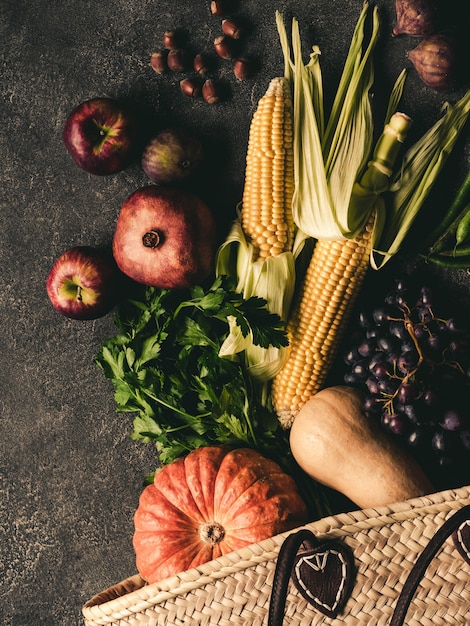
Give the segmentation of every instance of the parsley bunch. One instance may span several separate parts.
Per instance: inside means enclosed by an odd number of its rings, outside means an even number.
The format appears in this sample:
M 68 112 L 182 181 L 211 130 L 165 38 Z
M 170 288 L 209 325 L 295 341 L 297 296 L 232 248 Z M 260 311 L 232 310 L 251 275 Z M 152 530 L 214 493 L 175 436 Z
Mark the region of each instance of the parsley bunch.
M 191 450 L 202 446 L 225 443 L 252 447 L 278 460 L 282 464 L 288 453 L 288 442 L 271 409 L 262 402 L 259 390 L 238 359 L 219 358 L 219 350 L 229 331 L 228 316 L 233 317 L 245 337 L 251 332 L 254 343 L 263 347 L 288 345 L 283 323 L 278 316 L 269 312 L 263 299 L 257 297 L 245 298 L 234 290 L 228 277 L 219 277 L 206 289 L 200 286 L 185 290 L 146 288 L 141 298 L 126 301 L 115 318 L 120 333 L 104 341 L 96 358 L 106 377 L 112 380 L 115 390 L 115 399 L 118 411 L 135 413 L 132 439 L 155 443 L 160 463 L 166 463 Z

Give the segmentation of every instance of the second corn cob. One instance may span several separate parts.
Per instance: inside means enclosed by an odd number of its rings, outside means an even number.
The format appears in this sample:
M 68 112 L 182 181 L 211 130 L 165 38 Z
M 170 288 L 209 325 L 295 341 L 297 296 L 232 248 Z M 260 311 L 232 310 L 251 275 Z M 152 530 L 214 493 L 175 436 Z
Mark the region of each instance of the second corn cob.
M 371 160 L 361 178 L 353 187 L 350 203 L 351 212 L 370 216 L 358 237 L 336 240 L 318 239 L 301 288 L 298 300 L 287 326 L 290 346 L 286 362 L 272 382 L 272 401 L 280 422 L 286 428 L 290 427 L 297 413 L 310 397 L 322 388 L 335 357 L 352 309 L 369 266 L 375 229 L 382 209 L 379 197 L 388 187 L 394 164 L 411 123 L 411 118 L 401 113 L 394 113 L 377 143 Z
M 291 426 L 296 414 L 309 398 L 320 390 L 326 378 L 347 324 L 350 312 L 358 294 L 369 265 L 374 218 L 373 214 L 358 239 L 330 240 L 319 240 L 316 245 L 303 282 L 297 303 L 287 325 L 289 341 L 289 354 L 286 362 L 272 382 L 272 401 L 281 424 L 285 429 Z

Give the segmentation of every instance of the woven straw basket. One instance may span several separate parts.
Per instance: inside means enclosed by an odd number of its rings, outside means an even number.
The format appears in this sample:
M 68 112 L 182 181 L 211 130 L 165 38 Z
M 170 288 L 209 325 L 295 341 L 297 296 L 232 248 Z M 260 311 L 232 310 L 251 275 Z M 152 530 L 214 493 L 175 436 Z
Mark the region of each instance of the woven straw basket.
M 352 549 L 356 568 L 356 578 L 353 590 L 342 613 L 337 618 L 329 618 L 316 611 L 296 590 L 292 583 L 287 594 L 284 624 L 294 626 L 343 624 L 383 626 L 389 624 L 400 591 L 417 558 L 442 523 L 463 506 L 470 504 L 470 486 L 438 493 L 375 509 L 360 510 L 328 517 L 307 525 L 319 538 L 338 538 Z M 278 551 L 291 531 L 255 544 L 168 579 L 147 586 L 137 574 L 91 598 L 82 609 L 86 626 L 110 625 L 123 626 L 191 625 L 196 626 L 260 626 L 267 623 L 271 591 Z M 450 537 L 430 564 L 409 608 L 406 624 L 410 626 L 461 625 L 470 624 L 470 566 L 458 553 Z

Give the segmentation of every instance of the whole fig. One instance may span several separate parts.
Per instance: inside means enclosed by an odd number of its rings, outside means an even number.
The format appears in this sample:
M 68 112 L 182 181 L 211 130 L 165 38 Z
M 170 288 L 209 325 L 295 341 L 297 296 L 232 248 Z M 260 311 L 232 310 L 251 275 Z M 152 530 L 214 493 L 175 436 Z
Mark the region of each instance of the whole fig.
M 392 36 L 404 35 L 408 35 L 416 37 L 425 37 L 431 34 L 437 30 L 438 20 L 439 19 L 437 7 L 433 0 L 396 0 L 396 23 L 392 32 Z
M 144 171 L 152 182 L 159 184 L 177 184 L 186 180 L 198 170 L 203 160 L 204 152 L 201 140 L 192 132 L 184 128 L 176 127 L 162 130 L 151 139 L 143 151 L 141 162 Z
M 457 57 L 455 43 L 452 38 L 444 34 L 437 33 L 429 36 L 418 44 L 415 48 L 407 53 L 407 56 L 414 66 L 421 80 L 429 87 L 438 91 L 444 91 L 452 88 L 456 80 L 456 73 Z

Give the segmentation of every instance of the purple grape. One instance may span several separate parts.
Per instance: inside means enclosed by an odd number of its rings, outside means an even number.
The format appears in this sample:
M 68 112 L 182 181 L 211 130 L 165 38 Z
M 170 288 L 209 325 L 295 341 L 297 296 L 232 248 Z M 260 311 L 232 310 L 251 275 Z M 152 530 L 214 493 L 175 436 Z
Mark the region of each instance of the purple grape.
M 368 340 L 364 340 L 358 345 L 357 349 L 359 354 L 363 357 L 370 357 L 374 354 L 376 347 L 375 341 Z
M 422 399 L 425 405 L 430 407 L 434 407 L 439 405 L 440 401 L 440 396 L 438 392 L 434 389 L 426 389 L 422 397 Z
M 402 322 L 398 321 L 392 321 L 389 327 L 389 331 L 392 336 L 402 341 L 409 339 L 409 334 L 406 328 Z
M 359 314 L 359 319 L 358 317 L 359 324 L 361 327 L 367 329 L 372 327 L 373 326 L 373 322 L 370 318 L 365 312 L 361 311 Z
M 365 395 L 364 400 L 364 410 L 367 412 L 376 412 L 381 409 L 380 408 L 380 403 L 377 401 L 378 397 L 377 395 L 371 392 L 370 394 Z
M 393 378 L 385 378 L 387 379 L 382 379 L 378 381 L 378 385 L 379 391 L 383 394 L 387 396 L 393 396 L 399 387 L 400 385 L 400 380 Z
M 413 330 L 415 337 L 419 340 L 427 338 L 428 334 L 426 330 L 423 325 L 419 324 L 415 325 L 414 324 Z
M 397 292 L 404 293 L 408 291 L 408 287 L 406 282 L 404 278 L 399 277 L 395 279 L 395 289 Z
M 407 383 L 403 383 L 399 386 L 397 394 L 398 400 L 404 404 L 409 404 L 417 397 L 418 393 L 417 389 L 415 384 L 411 382 Z
M 356 348 L 351 348 L 344 356 L 344 360 L 347 365 L 352 365 L 357 362 L 361 358 Z
M 397 366 L 401 372 L 405 375 L 412 371 L 416 368 L 418 361 L 418 354 L 414 351 L 409 350 L 402 353 L 397 362 Z
M 357 380 L 365 380 L 369 373 L 367 362 L 364 359 L 357 362 L 353 365 L 351 369 L 351 373 L 356 376 Z
M 417 409 L 415 404 L 405 404 L 403 408 L 403 412 L 412 423 L 416 424 L 420 424 L 422 420 Z
M 394 352 L 396 348 L 396 343 L 391 336 L 382 336 L 377 339 L 377 347 L 384 352 L 390 354 Z
M 415 447 L 421 447 L 426 443 L 427 439 L 426 433 L 424 428 L 418 427 L 409 432 L 406 441 L 410 446 Z
M 365 383 L 369 392 L 372 394 L 377 395 L 380 393 L 378 382 L 376 378 L 368 377 Z
M 449 438 L 449 433 L 439 430 L 433 434 L 432 441 L 432 447 L 436 453 L 442 453 L 446 454 L 452 450 L 452 441 L 450 437 Z
M 357 376 L 350 372 L 346 372 L 343 377 L 343 380 L 346 385 L 355 385 L 361 382 L 358 378 Z
M 385 356 L 382 352 L 378 351 L 374 353 L 374 354 L 369 360 L 369 369 L 372 371 L 375 366 L 379 364 L 385 364 L 386 360 Z
M 369 366 L 369 371 L 379 380 L 386 379 L 388 376 L 389 372 L 386 363 L 374 363 L 372 367 Z
M 390 431 L 394 434 L 401 436 L 405 433 L 407 429 L 407 425 L 406 420 L 402 414 L 396 413 L 392 413 L 384 412 L 382 415 L 382 424 Z
M 448 431 L 456 431 L 462 428 L 464 421 L 463 417 L 459 411 L 455 409 L 448 409 L 444 414 L 440 422 L 441 427 Z
M 381 336 L 382 335 L 382 331 L 378 328 L 376 327 L 372 327 L 374 328 L 367 329 L 365 335 L 366 335 L 366 339 L 373 339 Z
M 439 336 L 437 335 L 430 335 L 427 340 L 429 348 L 434 351 L 438 351 L 441 347 L 441 340 Z
M 376 308 L 373 312 L 373 320 L 374 320 L 376 324 L 381 325 L 388 321 L 389 317 L 385 309 L 386 308 Z
M 419 318 L 420 321 L 425 324 L 429 322 L 433 319 L 433 315 L 429 308 L 425 307 L 427 306 L 424 306 L 417 308 L 417 311 Z
M 414 342 L 410 339 L 411 340 L 403 341 L 401 344 L 400 348 L 402 353 L 405 352 L 412 352 L 416 350 Z
M 455 319 L 453 318 L 448 318 L 446 322 L 446 326 L 448 330 L 452 333 L 460 333 L 461 331 Z
M 421 303 L 426 306 L 431 307 L 432 305 L 432 290 L 428 287 L 422 287 L 420 291 L 420 293 L 418 303 Z

